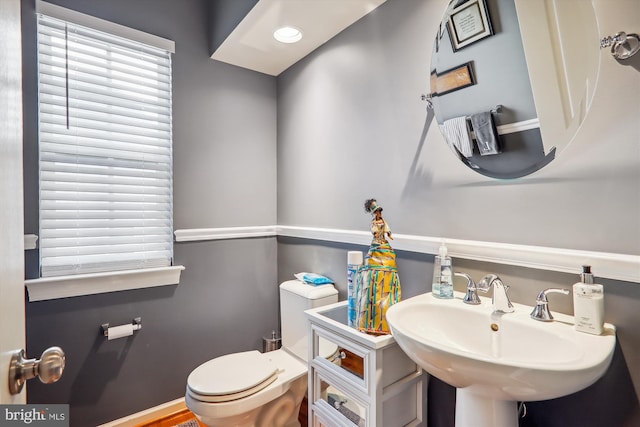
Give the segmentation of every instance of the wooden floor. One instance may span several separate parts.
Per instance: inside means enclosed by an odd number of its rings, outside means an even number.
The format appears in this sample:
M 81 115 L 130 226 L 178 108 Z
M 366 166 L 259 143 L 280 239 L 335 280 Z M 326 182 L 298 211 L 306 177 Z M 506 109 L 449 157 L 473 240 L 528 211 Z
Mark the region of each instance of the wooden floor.
M 205 425 L 199 422 L 195 416 L 189 409 L 185 408 L 155 420 L 136 425 L 135 427 L 202 427 L 206 427 Z M 307 402 L 306 395 L 302 402 L 299 414 L 298 419 L 302 427 L 308 427 L 307 412 Z
M 308 423 L 307 396 L 305 396 L 302 401 L 299 413 L 298 420 L 300 423 L 301 427 L 308 427 Z
M 193 427 L 206 427 L 205 425 L 199 422 L 195 416 L 190 410 L 185 408 L 161 418 L 137 425 L 136 427 L 174 427 L 178 426 Z

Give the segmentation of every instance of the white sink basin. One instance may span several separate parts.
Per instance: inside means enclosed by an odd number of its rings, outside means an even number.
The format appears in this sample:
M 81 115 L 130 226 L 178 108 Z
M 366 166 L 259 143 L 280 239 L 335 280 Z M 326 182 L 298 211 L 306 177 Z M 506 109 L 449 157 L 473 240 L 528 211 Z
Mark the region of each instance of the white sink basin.
M 609 366 L 615 347 L 615 328 L 607 323 L 603 335 L 598 336 L 577 332 L 573 328 L 573 317 L 554 312 L 554 322 L 541 322 L 529 318 L 532 307 L 514 303 L 515 313 L 492 314 L 491 298 L 482 298 L 482 304 L 474 306 L 462 303 L 463 294 L 456 292 L 454 299 L 444 300 L 433 297 L 430 292 L 406 300 L 389 307 L 386 317 L 394 337 L 406 354 L 429 373 L 457 388 L 456 426 L 479 426 L 479 411 L 485 411 L 488 404 L 493 406 L 493 418 L 485 420 L 487 425 L 517 425 L 517 413 L 514 401 L 530 401 L 551 399 L 576 392 L 590 385 L 602 376 Z M 503 413 L 494 411 L 496 407 L 503 407 Z

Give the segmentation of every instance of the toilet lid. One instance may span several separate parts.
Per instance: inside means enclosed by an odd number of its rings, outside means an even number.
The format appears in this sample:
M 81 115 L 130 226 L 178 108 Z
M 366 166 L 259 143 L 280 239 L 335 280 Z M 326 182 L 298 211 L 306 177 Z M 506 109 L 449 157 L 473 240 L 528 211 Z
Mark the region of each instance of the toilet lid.
M 258 351 L 250 351 L 225 355 L 206 362 L 195 369 L 189 376 L 187 381 L 189 390 L 198 395 L 198 400 L 213 402 L 223 402 L 248 396 L 264 388 L 274 381 L 278 375 L 278 368 L 275 363 Z

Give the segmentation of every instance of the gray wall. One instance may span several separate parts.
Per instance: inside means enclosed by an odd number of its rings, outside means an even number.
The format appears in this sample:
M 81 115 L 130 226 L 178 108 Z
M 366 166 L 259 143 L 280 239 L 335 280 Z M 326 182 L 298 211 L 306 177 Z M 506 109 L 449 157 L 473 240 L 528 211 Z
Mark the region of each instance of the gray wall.
M 254 7 L 258 0 L 209 0 L 209 52 L 211 56 L 215 51 L 224 41 L 233 30 L 242 20 L 247 13 Z
M 390 0 L 279 77 L 274 78 L 209 60 L 205 0 L 59 0 L 55 3 L 176 40 L 174 69 L 175 229 L 275 224 L 367 230 L 369 221 L 361 206 L 366 197 L 377 196 L 395 233 L 640 254 L 640 128 L 636 125 L 640 112 L 640 65 L 624 66 L 603 55 L 598 88 L 590 114 L 575 139 L 550 166 L 530 177 L 508 182 L 487 179 L 466 169 L 452 156 L 435 126 L 431 126 L 419 94 L 427 92 L 431 45 L 445 3 L 441 0 Z M 342 297 L 346 296 L 346 250 L 367 248 L 295 239 L 261 239 L 176 244 L 176 263 L 186 265 L 181 285 L 27 304 L 27 353 L 38 354 L 49 345 L 62 345 L 68 355 L 67 371 L 58 384 L 46 386 L 31 381 L 28 396 L 30 403 L 71 403 L 72 426 L 93 426 L 183 396 L 187 373 L 201 362 L 219 354 L 260 347 L 260 339 L 277 321 L 277 283 L 304 269 L 335 277 Z M 640 372 L 631 362 L 640 359 L 639 284 L 605 281 L 607 320 L 617 325 L 620 345 L 612 368 L 603 381 L 583 394 L 529 406 L 534 414 L 524 422 L 537 426 L 594 425 L 624 425 L 637 407 Z M 25 206 L 26 233 L 37 233 L 37 162 L 33 0 L 24 0 Z M 538 291 L 547 286 L 570 286 L 576 279 L 570 275 L 459 260 L 454 260 L 456 268 L 478 276 L 495 271 L 513 286 L 514 300 L 530 304 Z M 405 298 L 427 290 L 433 257 L 400 251 L 398 265 Z M 616 0 L 618 8 L 597 4 L 602 34 L 638 27 L 639 5 L 635 0 Z M 431 426 L 451 426 L 452 389 L 434 380 L 430 382 L 429 404 L 442 410 L 430 410 Z M 100 323 L 118 324 L 142 315 L 144 328 L 129 339 L 108 342 L 98 336 Z M 552 300 L 552 308 L 571 314 L 571 306 L 561 296 Z
M 640 255 L 640 128 L 636 124 L 640 115 L 640 57 L 628 65 L 618 63 L 603 51 L 597 90 L 589 114 L 575 138 L 549 166 L 528 177 L 509 181 L 490 180 L 467 169 L 452 155 L 418 97 L 428 90 L 431 44 L 446 1 L 390 0 L 280 76 L 278 80 L 278 224 L 358 230 L 368 230 L 369 219 L 361 207 L 366 198 L 375 196 L 385 209 L 385 218 L 396 233 Z M 640 372 L 633 362 L 640 359 L 639 284 L 604 280 L 606 299 L 606 320 L 616 325 L 619 345 L 611 368 L 603 379 L 584 392 L 552 401 L 529 404 L 530 415 L 522 425 L 541 426 L 622 426 L 640 422 L 638 403 Z M 283 278 L 308 267 L 338 278 L 341 297 L 346 295 L 346 251 L 351 247 L 292 239 L 279 239 L 279 278 Z M 531 305 L 539 291 L 550 286 L 570 287 L 577 279 L 571 275 L 460 260 L 454 260 L 456 270 L 469 271 L 477 280 L 489 271 L 499 274 L 512 286 L 513 300 Z M 428 290 L 432 269 L 432 258 L 400 252 L 398 266 L 404 297 Z M 595 1 L 602 34 L 620 25 L 639 26 L 640 4 L 629 0 L 619 0 L 613 9 Z M 429 407 L 432 426 L 452 425 L 453 392 L 435 380 L 430 391 Z M 554 298 L 551 309 L 572 314 L 571 299 Z M 622 114 L 618 119 L 607 113 L 612 107 Z
M 186 266 L 180 285 L 30 303 L 26 304 L 27 326 L 27 352 L 36 356 L 49 346 L 58 345 L 67 353 L 65 373 L 56 384 L 47 385 L 32 381 L 28 384 L 28 403 L 69 403 L 71 426 L 93 426 L 137 412 L 184 396 L 187 377 L 194 368 L 211 358 L 232 352 L 262 349 L 262 337 L 278 326 L 276 274 L 276 243 L 274 238 L 226 242 L 203 242 L 176 245 L 176 262 Z M 108 322 L 114 325 L 126 324 L 139 315 L 142 319 L 143 328 L 130 337 L 111 341 L 100 335 L 100 324 Z M 251 260 L 252 268 L 247 268 L 247 259 Z
M 635 362 L 640 356 L 640 333 L 637 329 L 640 319 L 637 308 L 640 297 L 640 290 L 637 284 L 606 280 L 599 280 L 605 287 L 605 310 L 608 321 L 616 325 L 619 344 L 610 367 L 606 374 L 593 385 L 584 390 L 566 397 L 540 402 L 526 402 L 528 415 L 520 421 L 520 427 L 566 427 L 570 426 L 591 427 L 632 427 L 640 424 L 640 410 L 633 382 L 640 380 Z M 294 272 L 311 270 L 320 272 L 336 280 L 341 300 L 346 298 L 346 252 L 350 250 L 368 251 L 366 247 L 279 237 L 278 255 L 279 259 L 278 274 L 280 280 L 285 280 Z M 575 275 L 534 270 L 524 268 L 457 259 L 453 259 L 454 270 L 468 273 L 477 281 L 489 272 L 498 274 L 504 282 L 511 286 L 510 293 L 512 301 L 533 306 L 537 294 L 540 290 L 550 287 L 570 288 L 577 280 Z M 403 251 L 397 251 L 397 261 L 403 300 L 430 290 L 433 267 L 433 256 Z M 425 398 L 429 427 L 454 427 L 455 389 L 434 378 L 430 378 Z M 572 298 L 559 295 L 550 297 L 551 311 L 572 314 Z M 464 293 L 466 286 L 466 279 L 454 278 L 454 289 Z
M 32 381 L 28 387 L 28 402 L 33 403 L 70 403 L 72 426 L 94 426 L 183 396 L 189 372 L 204 361 L 226 353 L 262 348 L 262 337 L 278 326 L 277 245 L 275 238 L 257 238 L 238 241 L 179 243 L 175 245 L 175 263 L 186 267 L 179 285 L 26 304 L 28 354 L 37 355 L 50 345 L 60 345 L 67 354 L 67 367 L 60 382 L 47 386 Z M 58 0 L 53 3 L 174 40 L 177 48 L 173 60 L 174 229 L 274 224 L 276 220 L 276 78 L 212 61 L 209 57 L 207 34 L 207 0 Z M 34 0 L 23 0 L 23 15 L 25 143 L 25 233 L 38 233 L 37 198 L 37 99 Z M 142 317 L 143 329 L 130 338 L 108 341 L 99 335 L 101 323 L 123 324 L 138 316 Z M 27 251 L 27 272 L 32 278 L 38 274 L 37 251 Z
M 640 180 L 640 128 L 636 125 L 640 114 L 640 74 L 635 67 L 617 63 L 603 49 L 597 88 L 589 113 L 573 141 L 544 169 L 528 177 L 506 181 L 488 179 L 462 166 L 449 150 L 435 125 L 431 125 L 419 95 L 428 91 L 431 45 L 446 1 L 390 0 L 278 77 L 278 224 L 360 229 L 368 223 L 360 206 L 367 197 L 377 197 L 394 232 L 399 233 L 640 255 L 640 195 L 637 184 Z M 605 7 L 605 2 L 596 1 L 598 21 L 603 35 L 621 25 L 638 26 L 638 1 L 616 0 L 616 8 Z

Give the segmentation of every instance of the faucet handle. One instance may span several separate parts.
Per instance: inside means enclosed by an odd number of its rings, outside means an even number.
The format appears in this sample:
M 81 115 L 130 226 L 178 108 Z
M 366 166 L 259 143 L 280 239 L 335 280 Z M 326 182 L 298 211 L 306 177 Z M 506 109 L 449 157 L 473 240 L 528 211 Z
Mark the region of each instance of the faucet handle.
M 476 285 L 474 281 L 468 274 L 461 272 L 454 272 L 454 275 L 466 278 L 468 282 L 466 294 L 463 300 L 464 303 L 472 305 L 477 305 L 482 304 L 477 294 L 477 289 Z
M 567 289 L 559 288 L 549 288 L 544 290 L 539 293 L 536 299 L 536 305 L 532 311 L 530 315 L 531 319 L 547 322 L 552 321 L 553 317 L 549 309 L 548 304 L 548 300 L 547 295 L 550 293 L 561 293 L 567 295 L 571 292 Z

